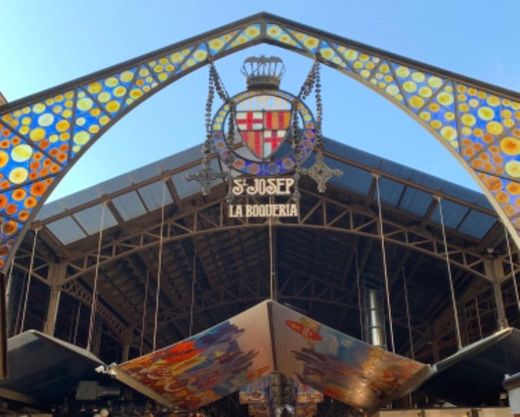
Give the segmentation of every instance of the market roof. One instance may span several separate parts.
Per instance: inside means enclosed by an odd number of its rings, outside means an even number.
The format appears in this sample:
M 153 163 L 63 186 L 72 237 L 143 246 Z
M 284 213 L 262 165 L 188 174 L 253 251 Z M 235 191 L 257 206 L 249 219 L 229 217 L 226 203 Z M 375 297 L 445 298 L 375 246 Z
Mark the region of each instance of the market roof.
M 380 187 L 382 203 L 419 218 L 429 215 L 434 223 L 440 224 L 439 210 L 428 211 L 436 194 L 443 197 L 443 214 L 448 228 L 475 239 L 483 239 L 497 221 L 494 211 L 484 195 L 461 186 L 397 163 L 328 139 L 325 143 L 326 161 L 331 167 L 341 169 L 344 176 L 331 179 L 331 184 L 364 197 L 369 196 L 374 171 L 381 175 Z M 199 170 L 200 147 L 196 146 L 186 150 L 47 204 L 39 212 L 35 222 L 45 225 L 63 246 L 98 233 L 103 200 L 109 197 L 123 221 L 128 221 L 157 209 L 162 205 L 162 178 L 170 172 L 176 196 L 182 200 L 201 192 L 197 182 L 187 182 L 185 175 Z M 108 210 L 105 214 L 103 229 L 115 226 L 119 220 Z M 171 192 L 165 194 L 165 204 L 171 204 L 174 197 Z M 212 159 L 213 169 L 220 170 L 217 160 Z M 215 184 L 223 182 L 219 179 Z

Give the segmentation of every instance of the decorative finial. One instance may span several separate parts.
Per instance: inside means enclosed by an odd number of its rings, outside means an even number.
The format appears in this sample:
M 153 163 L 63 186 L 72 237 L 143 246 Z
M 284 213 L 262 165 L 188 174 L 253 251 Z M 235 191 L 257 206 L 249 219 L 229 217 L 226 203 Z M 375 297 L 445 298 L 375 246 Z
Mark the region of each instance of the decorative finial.
M 248 89 L 279 89 L 281 79 L 286 70 L 285 66 L 280 58 L 275 56 L 267 57 L 263 55 L 258 57 L 249 57 L 244 62 L 241 70 L 242 74 L 246 77 Z

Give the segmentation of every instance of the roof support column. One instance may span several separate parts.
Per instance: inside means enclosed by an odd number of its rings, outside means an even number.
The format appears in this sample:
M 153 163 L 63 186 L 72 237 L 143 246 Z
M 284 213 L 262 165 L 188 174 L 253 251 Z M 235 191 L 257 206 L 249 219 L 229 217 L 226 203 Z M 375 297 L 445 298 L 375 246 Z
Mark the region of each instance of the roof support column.
M 61 294 L 61 285 L 65 279 L 66 267 L 66 263 L 50 263 L 48 275 L 48 279 L 50 287 L 50 292 L 48 305 L 46 319 L 44 325 L 43 332 L 50 336 L 54 336 L 56 326 L 56 322 L 59 306 Z
M 501 287 L 501 283 L 504 279 L 504 275 L 503 264 L 499 260 L 492 258 L 488 258 L 484 260 L 484 265 L 486 274 L 490 279 L 492 281 L 497 311 L 497 325 L 499 330 L 503 329 L 508 327 L 508 323 L 507 318 L 505 313 L 505 309 L 502 291 Z

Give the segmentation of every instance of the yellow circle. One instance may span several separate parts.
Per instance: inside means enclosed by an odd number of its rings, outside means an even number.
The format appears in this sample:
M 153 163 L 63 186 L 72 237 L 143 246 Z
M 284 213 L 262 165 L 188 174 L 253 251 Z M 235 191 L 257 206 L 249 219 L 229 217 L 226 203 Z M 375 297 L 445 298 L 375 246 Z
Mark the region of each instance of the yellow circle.
M 433 88 L 439 88 L 442 84 L 442 79 L 438 77 L 434 76 L 433 76 L 428 79 L 428 84 Z
M 476 124 L 476 120 L 474 116 L 470 114 L 464 114 L 461 118 L 461 122 L 465 125 L 470 127 L 475 125 Z
M 323 48 L 320 50 L 320 54 L 321 54 L 323 58 L 328 59 L 332 58 L 334 55 L 334 51 L 330 48 Z
M 0 151 L 0 168 L 4 167 L 8 162 L 9 161 L 9 157 L 7 153 L 4 151 Z
M 42 128 L 36 128 L 30 131 L 30 138 L 31 140 L 36 142 L 42 140 L 46 135 L 46 131 Z
M 506 173 L 512 177 L 516 178 L 520 177 L 520 162 L 513 160 L 514 161 L 509 161 L 505 166 Z
M 142 96 L 143 94 L 144 93 L 140 90 L 138 89 L 134 89 L 130 92 L 130 96 L 134 99 L 136 99 Z
M 97 98 L 101 103 L 105 103 L 109 101 L 111 97 L 111 95 L 107 92 L 103 92 L 99 94 Z
M 33 106 L 33 112 L 37 114 L 41 114 L 44 110 L 45 112 L 46 106 L 42 103 L 38 103 Z
M 304 45 L 309 49 L 313 49 L 317 47 L 319 44 L 319 42 L 317 38 L 313 37 L 307 37 L 304 41 Z
M 11 154 L 12 159 L 17 162 L 23 162 L 29 160 L 33 153 L 33 150 L 31 146 L 25 144 L 21 144 L 21 145 L 16 146 L 12 149 Z
M 488 132 L 494 135 L 500 135 L 503 131 L 503 125 L 500 123 L 493 121 L 487 123 L 486 128 Z
M 79 131 L 81 132 L 76 133 L 73 138 L 74 142 L 75 143 L 79 145 L 83 145 L 87 143 L 89 141 L 90 137 L 90 136 L 87 132 L 83 131 Z
M 54 121 L 54 117 L 52 114 L 48 113 L 43 113 L 45 114 L 41 114 L 38 118 L 38 125 L 45 127 L 52 125 L 53 121 Z
M 110 77 L 105 80 L 104 84 L 109 87 L 114 87 L 119 84 L 119 80 L 117 78 L 113 77 Z
M 121 73 L 120 78 L 123 82 L 128 82 L 132 80 L 133 78 L 133 73 L 130 71 L 123 71 L 125 72 Z
M 99 82 L 93 82 L 95 83 L 91 83 L 87 88 L 90 93 L 95 94 L 99 93 L 102 89 L 102 84 Z
M 206 51 L 202 50 L 197 50 L 194 54 L 194 58 L 198 61 L 202 61 L 206 59 L 208 54 L 207 53 Z
M 254 26 L 251 26 L 246 29 L 246 33 L 250 38 L 254 38 L 258 36 L 260 33 L 259 29 L 258 28 Z
M 500 103 L 500 99 L 498 97 L 494 96 L 490 96 L 487 100 L 487 104 L 494 107 L 498 106 Z
M 174 53 L 170 56 L 170 60 L 174 63 L 178 63 L 182 61 L 183 60 L 183 56 L 182 54 L 177 52 L 178 53 Z M 143 75 L 147 75 L 145 74 L 140 74 Z
M 417 96 L 414 96 L 410 98 L 409 103 L 411 107 L 415 108 L 419 108 L 423 106 L 424 105 L 424 101 L 421 97 Z
M 445 92 L 441 92 L 437 97 L 437 101 L 443 105 L 446 106 L 450 105 L 453 103 L 454 99 L 452 94 L 449 94 Z
M 410 71 L 407 67 L 401 66 L 399 66 L 396 70 L 396 74 L 401 78 L 405 78 L 409 76 L 410 72 Z
M 435 103 L 430 103 L 428 106 L 429 110 L 435 113 L 436 111 L 437 113 L 440 109 L 441 108 L 439 104 L 434 102 Z
M 442 124 L 439 120 L 434 120 L 430 122 L 430 126 L 435 129 L 437 129 L 441 128 Z
M 409 93 L 412 93 L 416 91 L 417 89 L 417 87 L 415 83 L 411 81 L 406 81 L 403 85 L 404 90 Z
M 88 97 L 87 97 L 80 99 L 78 102 L 78 108 L 83 111 L 87 111 L 92 107 L 94 103 L 92 99 Z
M 425 111 L 424 111 L 419 114 L 421 115 L 419 115 L 422 120 L 429 121 L 431 118 L 431 114 Z
M 358 58 L 358 52 L 350 49 L 348 49 L 344 54 L 345 59 L 349 60 L 347 61 L 352 61 Z
M 425 79 L 425 74 L 421 72 L 413 72 L 411 76 L 412 79 L 416 82 L 423 82 Z
M 120 103 L 115 100 L 113 100 L 109 102 L 106 107 L 109 112 L 113 113 L 118 111 L 120 107 Z
M 212 40 L 209 43 L 210 48 L 214 50 L 219 50 L 224 46 L 224 42 L 221 39 L 217 38 Z M 280 31 L 279 27 L 271 27 L 268 31 L 269 35 L 276 37 L 280 32 Z
M 60 120 L 56 125 L 56 130 L 59 132 L 67 131 L 70 126 L 69 122 L 66 120 Z
M 456 129 L 450 126 L 446 126 L 441 129 L 440 133 L 443 138 L 449 141 L 453 140 L 457 138 L 457 133 Z
M 391 96 L 394 96 L 399 93 L 399 88 L 395 85 L 392 84 L 392 85 L 387 86 L 385 91 Z
M 432 90 L 428 87 L 421 87 L 419 90 L 419 94 L 421 97 L 428 98 L 432 96 Z
M 27 179 L 28 175 L 28 170 L 25 168 L 21 167 L 17 167 L 10 171 L 9 176 L 9 181 L 14 184 L 18 184 L 22 183 Z
M 500 148 L 505 154 L 512 155 L 516 155 L 520 154 L 520 140 L 516 138 L 510 137 L 506 137 L 500 141 Z
M 114 89 L 114 95 L 117 97 L 122 97 L 126 92 L 127 91 L 125 87 L 121 86 L 119 86 Z
M 489 107 L 484 106 L 484 107 L 479 108 L 478 113 L 479 118 L 486 121 L 492 120 L 495 116 L 495 114 L 494 110 Z

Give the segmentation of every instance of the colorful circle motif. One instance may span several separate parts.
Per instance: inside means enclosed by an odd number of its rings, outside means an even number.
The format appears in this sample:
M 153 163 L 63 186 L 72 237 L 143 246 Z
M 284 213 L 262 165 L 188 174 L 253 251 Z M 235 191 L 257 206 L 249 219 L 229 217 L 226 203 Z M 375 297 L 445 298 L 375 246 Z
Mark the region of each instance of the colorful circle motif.
M 225 129 L 230 112 L 229 104 L 225 104 L 218 109 L 212 121 L 212 144 L 220 159 L 231 168 L 244 174 L 265 176 L 282 175 L 291 172 L 298 164 L 302 164 L 311 155 L 316 139 L 314 118 L 309 108 L 292 94 L 282 91 L 274 90 L 270 91 L 246 91 L 231 98 L 238 108 L 245 103 L 254 102 L 255 98 L 269 98 L 276 102 L 298 103 L 298 114 L 303 122 L 303 128 L 297 153 L 291 146 L 287 151 L 283 146 L 269 158 L 262 159 L 256 157 L 250 152 L 242 152 L 247 146 L 242 138 L 243 147 L 238 149 L 227 143 Z M 253 112 L 263 112 L 263 107 L 249 109 Z M 288 123 L 290 128 L 292 120 Z

